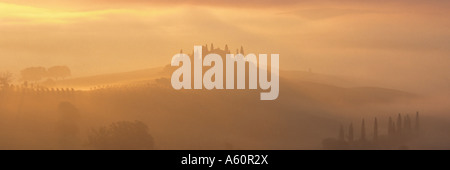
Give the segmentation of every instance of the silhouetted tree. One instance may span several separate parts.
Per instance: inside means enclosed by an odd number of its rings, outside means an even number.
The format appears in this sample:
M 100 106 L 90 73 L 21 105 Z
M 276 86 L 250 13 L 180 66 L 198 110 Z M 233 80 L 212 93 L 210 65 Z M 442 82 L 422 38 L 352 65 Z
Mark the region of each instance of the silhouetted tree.
M 30 67 L 21 71 L 22 80 L 25 81 L 38 81 L 47 76 L 47 70 L 43 67 Z
M 378 140 L 378 126 L 377 119 L 375 116 L 374 123 L 374 135 L 373 140 L 376 141 Z
M 397 130 L 396 128 L 397 133 L 400 133 L 398 134 L 402 133 L 402 118 L 400 113 L 398 114 L 397 123 Z
M 153 137 L 149 134 L 147 126 L 143 123 L 139 121 L 131 122 L 127 121 L 123 121 L 114 123 L 107 127 L 102 127 L 98 129 L 94 129 L 88 137 L 88 141 L 87 145 L 95 149 L 106 150 L 146 150 L 154 148 L 154 144 Z
M 2 72 L 4 73 L 0 73 L 0 89 L 3 89 L 8 88 L 13 79 L 13 74 L 9 72 Z
M 419 126 L 419 112 L 416 112 L 416 116 L 415 120 L 416 118 L 415 123 L 415 131 L 418 132 L 420 127 Z
M 224 48 L 225 52 L 229 53 L 229 50 L 228 45 L 225 45 L 225 50 Z
M 366 141 L 365 125 L 365 123 L 364 118 L 362 121 L 361 130 L 361 141 Z
M 64 78 L 63 79 L 67 77 L 71 76 L 71 71 L 69 67 L 65 66 L 55 66 L 48 69 L 48 77 L 52 77 L 56 79 L 60 78 Z
M 349 142 L 352 142 L 354 138 L 353 131 L 353 127 L 352 122 L 349 127 L 349 131 L 348 138 Z
M 407 114 L 402 118 L 401 114 L 398 114 L 397 123 L 394 122 L 392 117 L 389 117 L 388 130 L 388 138 L 379 138 L 378 125 L 378 118 L 376 117 L 374 118 L 373 131 L 373 141 L 369 142 L 366 136 L 365 119 L 362 119 L 361 126 L 361 134 L 359 140 L 353 141 L 354 137 L 353 132 L 353 124 L 351 123 L 349 127 L 348 133 L 347 140 L 343 139 L 344 133 L 344 128 L 341 124 L 339 132 L 339 138 L 326 138 L 322 140 L 322 144 L 325 149 L 341 149 L 339 150 L 348 149 L 393 149 L 397 148 L 402 149 L 408 149 L 408 142 L 416 136 L 410 134 L 413 131 L 410 116 Z M 418 126 L 418 113 L 416 113 L 416 126 Z M 396 128 L 401 129 L 401 134 L 396 132 Z M 404 126 L 398 126 L 402 124 Z

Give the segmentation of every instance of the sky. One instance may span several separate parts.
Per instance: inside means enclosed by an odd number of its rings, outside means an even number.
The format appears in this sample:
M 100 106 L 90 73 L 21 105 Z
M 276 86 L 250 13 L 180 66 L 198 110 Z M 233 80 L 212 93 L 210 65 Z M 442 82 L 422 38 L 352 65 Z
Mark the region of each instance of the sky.
M 0 0 L 0 71 L 10 71 L 17 74 L 23 68 L 34 66 L 68 65 L 72 69 L 74 77 L 135 70 L 163 66 L 169 64 L 172 56 L 179 51 L 192 51 L 194 45 L 212 44 L 222 48 L 227 44 L 232 49 L 244 46 L 246 52 L 259 53 L 280 53 L 280 70 L 311 70 L 318 73 L 346 76 L 373 80 L 381 86 L 400 88 L 407 86 L 406 90 L 420 91 L 438 89 L 449 89 L 450 37 L 449 2 L 442 0 L 421 1 L 417 0 L 393 0 L 367 1 L 345 0 L 341 1 L 321 0 L 250 0 L 246 1 L 232 0 L 75 0 L 68 1 L 53 0 L 30 1 L 26 0 Z

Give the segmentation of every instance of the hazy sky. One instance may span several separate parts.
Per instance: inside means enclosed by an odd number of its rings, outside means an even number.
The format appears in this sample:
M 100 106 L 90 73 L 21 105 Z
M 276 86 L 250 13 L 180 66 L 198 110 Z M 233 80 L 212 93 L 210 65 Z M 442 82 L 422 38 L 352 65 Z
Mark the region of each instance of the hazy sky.
M 393 1 L 387 0 L 364 2 L 353 0 L 336 1 L 260 0 L 250 0 L 246 1 L 234 0 L 223 1 L 215 0 L 76 0 L 69 1 L 53 0 L 42 0 L 38 2 L 23 0 L 0 0 L 0 71 L 9 70 L 16 73 L 21 69 L 31 66 L 40 66 L 67 65 L 72 68 L 75 76 L 80 76 L 141 69 L 169 64 L 171 57 L 181 49 L 191 52 L 194 45 L 215 43 L 216 47 L 223 47 L 226 43 L 233 49 L 243 45 L 249 53 L 280 53 L 281 69 L 306 70 L 310 68 L 315 72 L 350 76 L 387 82 L 394 87 L 402 87 L 405 83 L 413 90 L 443 88 L 449 89 L 450 77 L 450 37 L 449 2 L 442 0 L 401 0 Z

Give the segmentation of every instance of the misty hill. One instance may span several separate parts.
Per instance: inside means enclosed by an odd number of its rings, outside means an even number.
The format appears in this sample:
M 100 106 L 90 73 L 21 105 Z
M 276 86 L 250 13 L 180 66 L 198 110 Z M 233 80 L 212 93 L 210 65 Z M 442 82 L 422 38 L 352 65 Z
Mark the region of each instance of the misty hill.
M 162 72 L 163 68 L 152 68 L 148 69 L 145 69 L 133 71 L 105 74 L 91 76 L 81 77 L 63 80 L 56 81 L 56 87 L 66 87 L 83 88 L 83 89 L 92 87 L 109 85 L 126 84 L 142 81 L 155 79 L 166 75 Z
M 168 66 L 164 67 L 160 67 L 132 71 L 104 74 L 82 77 L 73 78 L 62 80 L 56 81 L 56 86 L 61 87 L 71 86 L 72 87 L 90 87 L 106 85 L 123 84 L 127 84 L 138 81 L 152 80 L 163 77 L 169 78 L 174 69 L 172 69 Z M 355 82 L 347 78 L 343 78 L 335 76 L 313 73 L 302 71 L 286 71 L 280 70 L 280 77 L 296 81 L 303 81 L 324 84 L 333 85 L 341 87 L 353 87 L 357 86 L 356 80 Z
M 355 102 L 386 102 L 394 100 L 398 98 L 408 98 L 413 97 L 416 95 L 406 92 L 392 89 L 376 87 L 371 87 L 358 82 L 357 80 L 352 80 L 348 78 L 301 71 L 286 71 L 280 70 L 280 85 L 282 93 L 285 91 L 297 92 L 301 96 L 310 96 L 312 99 L 327 102 L 341 100 L 352 100 Z M 157 79 L 164 78 L 170 79 L 173 68 L 167 67 L 162 67 L 125 72 L 107 74 L 84 77 L 62 80 L 56 82 L 56 87 L 71 87 L 83 89 L 88 89 L 92 87 L 115 85 L 124 85 L 143 82 L 151 82 Z
M 3 123 L 0 127 L 0 134 L 4 134 L 6 141 L 15 141 L 19 138 L 28 137 L 39 142 L 41 147 L 52 149 L 50 144 L 53 140 L 45 135 L 53 133 L 58 114 L 55 110 L 62 100 L 69 102 L 80 111 L 80 140 L 86 139 L 86 134 L 93 128 L 105 126 L 114 122 L 139 120 L 148 125 L 150 134 L 154 137 L 158 149 L 320 149 L 322 139 L 336 134 L 336 129 L 342 122 L 359 121 L 362 116 L 376 116 L 382 113 L 396 113 L 405 108 L 396 108 L 389 106 L 406 103 L 416 95 L 396 90 L 373 87 L 341 87 L 335 84 L 346 82 L 338 77 L 295 71 L 287 73 L 281 71 L 280 86 L 280 97 L 274 101 L 259 101 L 260 90 L 174 90 L 170 84 L 170 76 L 171 70 L 167 68 L 151 69 L 70 79 L 57 82 L 66 86 L 90 87 L 103 86 L 92 90 L 66 91 L 40 90 L 30 91 L 24 95 L 20 92 L 8 94 L 7 100 L 2 100 L 1 111 L 6 114 L 2 117 Z M 24 141 L 20 143 L 0 143 L 0 147 L 19 148 L 32 148 L 36 146 Z M 11 132 L 7 130 L 22 126 L 34 130 L 28 131 L 19 130 Z M 19 119 L 16 115 L 22 115 Z

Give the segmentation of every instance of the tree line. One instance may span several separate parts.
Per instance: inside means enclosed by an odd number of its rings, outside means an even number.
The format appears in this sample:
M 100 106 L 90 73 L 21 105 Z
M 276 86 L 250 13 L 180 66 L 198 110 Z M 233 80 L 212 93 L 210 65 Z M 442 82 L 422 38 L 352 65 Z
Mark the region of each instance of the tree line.
M 55 66 L 48 68 L 48 69 L 44 67 L 31 67 L 23 69 L 20 73 L 21 75 L 21 80 L 24 81 L 29 81 L 36 82 L 41 80 L 45 78 L 53 78 L 57 80 L 58 79 L 64 79 L 71 76 L 71 71 L 69 67 L 65 66 Z

